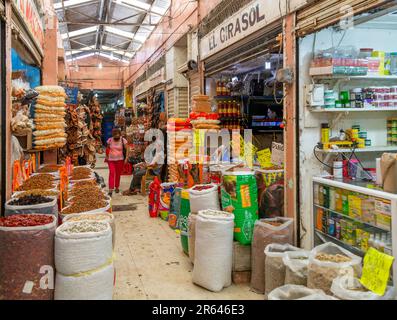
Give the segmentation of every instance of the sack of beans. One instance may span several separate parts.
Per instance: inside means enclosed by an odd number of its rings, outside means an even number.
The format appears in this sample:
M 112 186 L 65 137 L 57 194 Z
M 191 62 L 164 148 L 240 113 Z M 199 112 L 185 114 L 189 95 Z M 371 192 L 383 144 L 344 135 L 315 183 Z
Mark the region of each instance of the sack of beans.
M 189 189 L 190 205 L 192 213 L 197 213 L 201 210 L 220 210 L 220 206 L 218 192 L 219 187 L 215 184 L 207 184 L 203 185 L 197 185 Z
M 58 212 L 57 197 L 53 197 L 37 195 L 27 195 L 20 197 L 11 199 L 5 203 L 5 216 L 8 216 L 18 214 L 29 214 L 36 213 L 53 215 L 57 216 Z
M 327 242 L 314 248 L 311 252 L 309 257 L 308 274 L 308 288 L 321 289 L 328 294 L 332 294 L 331 287 L 334 279 L 347 274 L 351 276 L 358 276 L 361 272 L 361 266 L 362 258 L 355 255 L 349 251 L 333 243 Z
M 108 222 L 82 220 L 84 221 L 67 222 L 62 225 L 56 230 L 55 243 L 55 264 L 57 272 L 55 291 L 55 300 L 78 299 L 84 300 L 105 299 L 111 299 L 113 292 L 113 283 L 114 279 L 113 264 L 112 241 L 112 230 Z
M 102 221 L 107 222 L 110 224 L 112 231 L 112 237 L 113 249 L 115 246 L 116 227 L 114 215 L 107 213 L 99 213 L 97 214 L 72 214 L 64 217 L 62 221 L 64 223 L 68 222 L 87 221 Z
M 251 271 L 252 269 L 251 278 L 251 289 L 256 292 L 261 293 L 265 293 L 265 256 L 264 252 L 266 247 L 270 244 L 274 243 L 285 244 L 293 244 L 293 219 L 287 218 L 270 218 L 268 219 L 261 219 L 256 221 L 253 234 L 251 264 L 252 264 Z
M 233 237 L 234 221 L 234 215 L 226 212 L 211 210 L 200 211 L 196 219 L 196 234 L 194 259 L 193 282 L 211 291 L 218 292 L 232 284 Z
M 95 271 L 83 273 L 71 276 L 66 276 L 58 272 L 56 275 L 55 300 L 112 300 L 113 295 L 114 277 L 114 267 L 113 263 L 109 263 L 109 264 Z
M 268 296 L 268 300 L 338 300 L 330 296 L 325 294 L 322 290 L 316 289 L 310 289 L 302 285 L 285 285 L 275 289 L 271 292 L 270 292 Z
M 56 231 L 55 242 L 55 264 L 57 271 L 65 275 L 71 275 L 96 269 L 108 263 L 112 258 L 112 231 L 109 223 L 96 221 L 78 221 L 76 222 L 70 222 L 62 224 Z
M 265 296 L 275 289 L 285 284 L 286 268 L 283 261 L 283 258 L 287 252 L 292 251 L 297 251 L 302 250 L 289 244 L 269 244 L 265 249 L 265 266 L 264 270 L 265 276 Z
M 0 217 L 0 300 L 52 300 L 54 295 L 54 239 L 57 222 L 56 217 L 52 215 L 30 214 L 28 215 L 14 215 L 7 217 Z

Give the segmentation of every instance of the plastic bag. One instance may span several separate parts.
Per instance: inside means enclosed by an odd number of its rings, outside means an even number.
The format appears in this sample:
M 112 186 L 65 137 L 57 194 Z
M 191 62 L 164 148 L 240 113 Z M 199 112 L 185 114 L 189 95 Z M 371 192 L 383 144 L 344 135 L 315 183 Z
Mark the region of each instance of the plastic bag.
M 30 214 L 34 213 L 41 214 L 48 214 L 56 216 L 58 216 L 58 211 L 57 198 L 55 197 L 47 197 L 52 199 L 52 201 L 47 203 L 43 203 L 34 205 L 22 206 L 12 205 L 8 204 L 16 199 L 11 199 L 5 203 L 5 216 L 8 216 L 18 214 Z
M 307 284 L 307 278 L 309 258 L 309 252 L 305 251 L 292 251 L 290 252 L 286 252 L 283 258 L 283 262 L 286 267 L 285 284 L 303 285 L 306 286 Z
M 388 287 L 386 292 L 384 296 L 380 296 L 372 292 L 365 289 L 361 284 L 358 278 L 353 277 L 346 275 L 334 279 L 331 287 L 331 291 L 334 295 L 342 300 L 396 300 L 395 291 L 393 287 Z
M 232 284 L 232 263 L 234 215 L 229 213 L 211 210 L 200 211 L 197 217 L 196 224 L 195 256 L 193 274 L 193 282 L 211 291 L 218 292 Z
M 54 265 L 54 239 L 57 222 L 56 216 L 52 216 L 53 220 L 50 224 L 28 227 L 0 227 L 0 300 L 52 300 L 54 295 L 53 287 Z M 48 281 L 45 281 L 47 276 Z
M 201 210 L 205 210 L 209 209 L 216 210 L 220 210 L 219 198 L 218 193 L 218 186 L 214 184 L 210 184 L 206 185 L 197 185 L 190 189 L 189 188 L 190 205 L 192 213 L 197 213 Z M 197 190 L 203 187 L 210 187 L 209 189 L 201 190 Z
M 267 295 L 272 291 L 280 286 L 284 285 L 285 280 L 286 268 L 283 261 L 283 258 L 286 252 L 302 250 L 289 244 L 281 245 L 283 244 L 271 244 L 266 247 L 265 252 L 265 270 L 264 268 L 265 276 L 265 295 Z
M 335 278 L 348 274 L 352 276 L 357 275 L 361 273 L 361 263 L 362 259 L 359 257 L 333 243 L 329 242 L 318 246 L 311 251 L 309 259 L 308 272 L 308 288 L 321 289 L 328 294 L 332 294 L 330 288 L 331 290 L 332 283 Z M 325 254 L 333 256 L 338 255 L 344 256 L 350 259 L 350 261 L 344 262 L 321 261 L 316 258 L 320 254 Z
M 300 285 L 285 285 L 275 289 L 268 294 L 268 300 L 335 300 L 334 298 L 325 294 L 322 290 L 316 289 L 310 289 L 304 286 Z
M 272 218 L 270 219 L 265 219 L 257 220 L 255 224 L 253 236 L 251 261 L 252 265 L 251 270 L 252 270 L 251 277 L 251 289 L 259 293 L 265 293 L 265 276 L 264 272 L 265 266 L 265 256 L 264 251 L 267 246 L 272 243 L 287 244 L 293 244 L 293 219 L 287 218 Z M 280 223 L 280 226 L 273 225 Z

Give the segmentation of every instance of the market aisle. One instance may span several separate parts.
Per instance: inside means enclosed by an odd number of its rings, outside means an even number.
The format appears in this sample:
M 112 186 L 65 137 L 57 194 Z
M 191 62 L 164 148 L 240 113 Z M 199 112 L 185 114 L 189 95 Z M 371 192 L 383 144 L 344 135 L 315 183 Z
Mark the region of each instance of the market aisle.
M 120 195 L 114 195 L 112 204 L 115 209 L 119 206 L 132 206 L 133 210 L 125 211 L 115 211 L 116 225 L 116 246 L 115 250 L 116 256 L 116 287 L 114 293 L 114 299 L 218 299 L 254 299 L 263 300 L 263 295 L 256 294 L 250 291 L 248 285 L 240 286 L 233 285 L 219 293 L 210 292 L 193 284 L 191 280 L 192 265 L 186 255 L 182 252 L 179 235 L 169 228 L 167 223 L 159 219 L 150 219 L 147 213 L 147 204 L 146 197 L 139 196 L 129 197 L 124 197 Z M 103 156 L 99 157 L 96 170 L 107 181 L 108 173 Z M 122 177 L 121 189 L 124 190 L 128 187 L 131 177 Z

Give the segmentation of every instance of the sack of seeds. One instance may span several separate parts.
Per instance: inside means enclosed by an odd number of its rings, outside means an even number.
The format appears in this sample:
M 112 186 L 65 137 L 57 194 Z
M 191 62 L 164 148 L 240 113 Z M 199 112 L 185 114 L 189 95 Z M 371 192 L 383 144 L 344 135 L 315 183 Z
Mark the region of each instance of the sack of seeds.
M 38 195 L 28 195 L 18 198 L 13 198 L 5 203 L 5 216 L 9 216 L 17 214 L 30 214 L 34 213 L 41 214 L 48 214 L 56 216 L 58 215 L 58 210 L 57 197 L 46 197 Z
M 302 285 L 307 286 L 307 271 L 309 260 L 309 251 L 292 251 L 290 252 L 286 252 L 283 258 L 283 262 L 286 267 L 285 284 Z
M 55 238 L 55 265 L 58 272 L 68 276 L 78 274 L 95 270 L 109 264 L 113 257 L 112 244 L 112 231 L 109 223 L 96 221 L 79 221 L 75 222 L 68 222 L 63 224 L 57 228 Z
M 347 274 L 354 277 L 361 273 L 361 266 L 362 258 L 355 255 L 334 243 L 329 242 L 318 246 L 312 250 L 309 257 L 308 274 L 308 288 L 321 289 L 328 294 L 332 294 L 331 290 L 332 282 L 336 278 Z
M 113 248 L 114 250 L 116 238 L 115 240 L 116 232 L 116 227 L 114 215 L 106 212 L 107 213 L 89 214 L 73 214 L 65 216 L 62 221 L 64 223 L 68 222 L 85 221 L 98 221 L 107 222 L 110 224 L 112 231 L 112 236 Z
M 251 275 L 251 289 L 258 293 L 264 293 L 265 289 L 265 277 L 264 270 L 265 258 L 264 251 L 267 246 L 272 243 L 287 244 L 293 244 L 293 219 L 287 218 L 271 218 L 269 219 L 261 219 L 256 221 L 253 234 L 252 244 L 251 267 L 252 272 Z
M 293 251 L 297 251 L 302 250 L 291 245 L 287 244 L 283 245 L 279 244 L 269 244 L 265 249 L 265 270 L 264 268 L 265 276 L 265 296 L 267 296 L 270 292 L 279 287 L 284 285 L 285 280 L 286 268 L 283 261 L 283 258 L 286 252 Z
M 331 292 L 337 297 L 342 300 L 395 300 L 395 291 L 393 287 L 388 287 L 385 294 L 382 297 L 376 294 L 363 287 L 358 278 L 353 277 L 349 275 L 345 275 L 334 279 L 331 287 Z
M 268 296 L 268 300 L 338 300 L 334 298 L 325 294 L 322 290 L 316 289 L 310 289 L 304 286 L 300 285 L 285 285 L 271 291 Z

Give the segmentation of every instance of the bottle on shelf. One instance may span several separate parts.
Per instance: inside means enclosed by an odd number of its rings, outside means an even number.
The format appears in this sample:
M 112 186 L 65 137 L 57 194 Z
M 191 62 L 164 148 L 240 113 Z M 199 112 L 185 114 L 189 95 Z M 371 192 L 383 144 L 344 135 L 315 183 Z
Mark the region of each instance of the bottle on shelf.
M 222 91 L 221 82 L 219 79 L 216 83 L 216 94 L 217 96 L 221 96 L 222 95 Z

